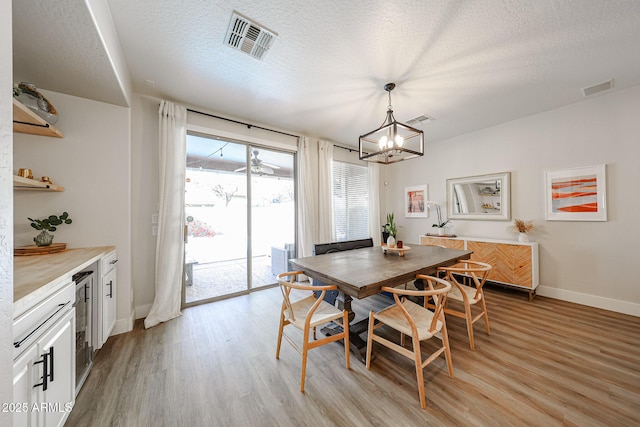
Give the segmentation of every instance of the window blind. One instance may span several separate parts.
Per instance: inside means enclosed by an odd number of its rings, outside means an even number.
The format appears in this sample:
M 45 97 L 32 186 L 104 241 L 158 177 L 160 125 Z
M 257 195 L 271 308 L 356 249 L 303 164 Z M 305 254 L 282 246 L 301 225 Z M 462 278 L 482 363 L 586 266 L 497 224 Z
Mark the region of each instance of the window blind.
M 370 237 L 368 229 L 368 172 L 367 167 L 333 160 L 333 217 L 336 240 L 341 241 L 366 238 Z

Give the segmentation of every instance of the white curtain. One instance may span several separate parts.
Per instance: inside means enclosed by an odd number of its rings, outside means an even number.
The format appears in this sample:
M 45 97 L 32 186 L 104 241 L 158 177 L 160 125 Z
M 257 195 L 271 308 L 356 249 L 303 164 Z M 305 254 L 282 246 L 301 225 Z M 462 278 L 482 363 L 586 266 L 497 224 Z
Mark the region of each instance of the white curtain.
M 369 235 L 373 238 L 374 246 L 381 246 L 381 235 L 380 212 L 380 203 L 379 168 L 379 164 L 370 162 L 368 165 L 368 181 L 369 203 Z
M 327 141 L 319 141 L 318 146 L 319 159 L 318 166 L 318 237 L 319 241 L 315 243 L 323 243 L 335 241 L 335 234 L 333 225 L 332 184 L 332 176 L 333 144 Z
M 160 179 L 160 199 L 155 271 L 155 298 L 149 314 L 145 319 L 145 328 L 149 328 L 167 320 L 180 316 L 181 292 L 183 281 L 184 249 L 184 205 L 186 150 L 186 108 L 167 101 L 161 101 L 159 111 Z
M 317 220 L 316 197 L 317 191 L 314 185 L 314 151 L 311 147 L 311 143 L 307 137 L 300 137 L 298 145 L 298 150 L 297 154 L 298 162 L 298 237 L 299 241 L 297 257 L 302 257 L 311 256 L 317 228 Z

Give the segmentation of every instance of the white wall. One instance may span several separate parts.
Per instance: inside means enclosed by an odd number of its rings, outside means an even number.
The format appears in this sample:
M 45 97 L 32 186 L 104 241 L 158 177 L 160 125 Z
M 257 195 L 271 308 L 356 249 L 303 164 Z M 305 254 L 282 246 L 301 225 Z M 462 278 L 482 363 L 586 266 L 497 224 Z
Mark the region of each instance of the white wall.
M 131 154 L 132 168 L 132 193 L 133 197 L 132 214 L 132 256 L 133 268 L 132 273 L 135 310 L 135 318 L 143 318 L 148 314 L 155 295 L 155 262 L 156 238 L 152 233 L 152 214 L 157 213 L 159 208 L 159 194 L 158 185 L 159 181 L 158 118 L 159 102 L 134 94 L 133 98 L 132 119 L 132 150 Z
M 410 185 L 428 184 L 428 198 L 445 206 L 446 194 L 445 180 L 451 178 L 510 171 L 512 182 L 512 217 L 533 221 L 538 229 L 530 237 L 540 243 L 540 294 L 640 316 L 640 288 L 631 269 L 637 261 L 637 241 L 640 236 L 640 226 L 637 220 L 640 204 L 637 187 L 640 182 L 640 146 L 637 139 L 640 131 L 640 86 L 603 95 L 568 106 L 435 143 L 427 144 L 424 157 L 381 168 L 381 182 L 388 181 L 388 187 L 381 186 L 385 202 L 380 214 L 388 211 L 403 212 L 403 188 Z M 607 188 L 608 222 L 580 222 L 544 221 L 544 171 L 595 165 L 607 164 Z M 515 239 L 515 234 L 507 230 L 511 222 L 452 220 L 456 235 Z M 425 219 L 410 219 L 397 215 L 402 240 L 416 242 L 419 235 L 430 231 L 435 216 Z
M 67 211 L 73 220 L 72 224 L 60 226 L 55 233 L 54 242 L 66 242 L 70 248 L 114 245 L 118 253 L 117 276 L 117 321 L 114 333 L 130 330 L 132 326 L 133 310 L 131 291 L 131 224 L 130 109 L 49 91 L 42 91 L 56 108 L 60 116 L 56 126 L 65 134 L 63 139 L 23 134 L 14 134 L 14 168 L 32 168 L 36 179 L 46 174 L 56 184 L 63 186 L 66 191 L 59 193 L 20 191 L 14 191 L 14 232 L 16 246 L 33 244 L 32 239 L 38 232 L 30 227 L 27 217 L 42 218 Z
M 0 403 L 12 402 L 12 381 L 13 349 L 12 344 L 13 294 L 13 229 L 12 222 L 13 218 L 12 197 L 13 190 L 12 177 L 13 164 L 12 159 L 12 94 L 9 88 L 12 84 L 12 4 L 11 0 L 0 0 L 0 89 L 0 145 Z M 12 424 L 12 413 L 0 412 L 0 425 L 7 426 Z

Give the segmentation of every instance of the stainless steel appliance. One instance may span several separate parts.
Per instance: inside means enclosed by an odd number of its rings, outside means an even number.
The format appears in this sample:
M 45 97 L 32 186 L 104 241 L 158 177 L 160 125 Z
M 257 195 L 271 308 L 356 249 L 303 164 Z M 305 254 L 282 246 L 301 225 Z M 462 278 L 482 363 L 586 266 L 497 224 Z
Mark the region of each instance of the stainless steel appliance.
M 87 376 L 91 368 L 93 361 L 92 322 L 93 302 L 93 290 L 95 279 L 95 275 L 93 271 L 85 271 L 77 273 L 73 276 L 73 280 L 76 284 L 76 296 L 74 306 L 76 310 L 76 396 L 79 391 Z

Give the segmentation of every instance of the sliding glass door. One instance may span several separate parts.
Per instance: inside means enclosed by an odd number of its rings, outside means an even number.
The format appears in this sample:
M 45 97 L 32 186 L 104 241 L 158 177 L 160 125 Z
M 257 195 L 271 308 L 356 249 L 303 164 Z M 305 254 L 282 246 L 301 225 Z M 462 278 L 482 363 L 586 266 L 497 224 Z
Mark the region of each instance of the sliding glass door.
M 254 146 L 238 141 L 231 141 L 208 136 L 189 134 L 187 138 L 187 151 L 185 197 L 185 209 L 186 225 L 184 306 L 192 305 L 247 292 L 252 289 L 276 284 L 275 274 L 285 270 L 288 258 L 293 256 L 293 245 L 295 237 L 295 207 L 294 154 Z
M 252 147 L 251 152 L 252 157 L 251 186 L 251 207 L 250 212 L 251 226 L 252 280 L 251 287 L 256 288 L 266 286 L 274 283 L 275 275 L 288 270 L 288 260 L 294 257 L 295 237 L 295 191 L 293 169 L 293 154 Z

